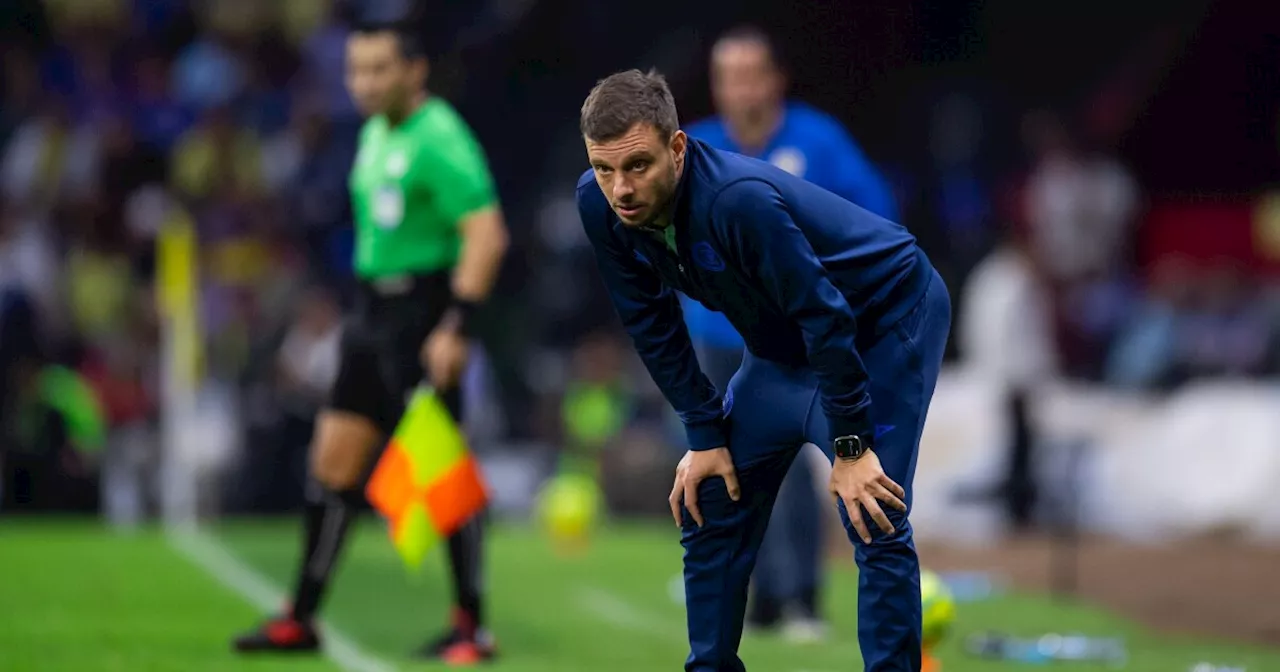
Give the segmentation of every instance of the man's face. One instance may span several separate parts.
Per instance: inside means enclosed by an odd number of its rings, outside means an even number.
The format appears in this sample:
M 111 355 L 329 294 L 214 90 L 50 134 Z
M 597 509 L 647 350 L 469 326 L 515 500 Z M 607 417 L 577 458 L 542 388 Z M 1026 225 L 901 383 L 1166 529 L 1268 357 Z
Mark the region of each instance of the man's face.
M 687 138 L 683 131 L 676 131 L 666 143 L 656 128 L 647 124 L 636 124 L 619 138 L 604 142 L 596 142 L 586 138 L 587 152 L 597 183 L 613 209 L 626 226 L 640 226 L 652 224 L 665 210 L 673 197 L 685 157 Z
M 346 65 L 346 84 L 351 97 L 362 114 L 369 116 L 385 113 L 389 110 L 400 107 L 425 75 L 425 63 L 405 58 L 399 47 L 398 38 L 391 32 L 365 34 L 354 34 L 348 39 Z
M 712 53 L 711 82 L 713 99 L 719 113 L 735 124 L 751 125 L 765 119 L 772 110 L 781 104 L 785 84 L 783 76 L 774 63 L 766 45 L 750 40 L 731 40 L 718 44 Z

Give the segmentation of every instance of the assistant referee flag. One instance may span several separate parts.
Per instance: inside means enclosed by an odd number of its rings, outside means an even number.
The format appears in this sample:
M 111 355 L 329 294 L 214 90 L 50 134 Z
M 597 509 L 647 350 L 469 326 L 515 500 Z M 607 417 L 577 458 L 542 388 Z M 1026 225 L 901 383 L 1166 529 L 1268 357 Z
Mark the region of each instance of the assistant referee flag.
M 416 391 L 377 465 L 366 490 L 368 499 L 375 509 L 388 520 L 393 543 L 408 568 L 413 572 L 419 568 L 426 554 L 436 542 L 451 535 L 482 511 L 488 501 L 487 488 L 475 458 L 468 449 L 465 437 L 437 395 L 429 388 L 423 387 Z

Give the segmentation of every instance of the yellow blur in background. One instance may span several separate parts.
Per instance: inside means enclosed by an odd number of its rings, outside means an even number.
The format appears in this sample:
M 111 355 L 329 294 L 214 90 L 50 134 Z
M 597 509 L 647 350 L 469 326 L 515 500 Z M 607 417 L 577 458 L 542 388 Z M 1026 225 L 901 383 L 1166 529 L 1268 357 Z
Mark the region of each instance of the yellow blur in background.
M 591 534 L 600 521 L 603 507 L 603 496 L 597 481 L 589 475 L 575 473 L 562 473 L 550 479 L 541 491 L 537 505 L 538 518 L 544 530 L 554 544 L 566 549 L 582 548 L 588 543 Z

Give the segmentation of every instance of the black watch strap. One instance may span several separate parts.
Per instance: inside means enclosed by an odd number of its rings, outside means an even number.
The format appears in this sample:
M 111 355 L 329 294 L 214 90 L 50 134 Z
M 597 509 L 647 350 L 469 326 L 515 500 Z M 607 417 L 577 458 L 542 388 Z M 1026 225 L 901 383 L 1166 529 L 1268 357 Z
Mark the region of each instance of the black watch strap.
M 871 449 L 871 442 L 857 435 L 849 435 L 836 438 L 833 443 L 833 451 L 838 459 L 852 460 L 856 460 Z
M 450 311 L 457 324 L 458 333 L 467 338 L 471 338 L 475 336 L 475 318 L 480 306 L 479 302 L 472 301 L 461 299 L 455 299 L 450 309 Z

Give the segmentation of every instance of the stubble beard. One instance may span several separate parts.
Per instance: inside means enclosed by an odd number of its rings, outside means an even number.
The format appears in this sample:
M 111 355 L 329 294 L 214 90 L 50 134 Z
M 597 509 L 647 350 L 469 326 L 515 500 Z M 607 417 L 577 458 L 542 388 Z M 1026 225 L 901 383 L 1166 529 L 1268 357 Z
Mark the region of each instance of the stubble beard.
M 661 185 L 659 185 L 660 198 L 656 199 L 652 216 L 641 225 L 644 228 L 652 230 L 662 230 L 671 223 L 669 215 L 675 194 L 675 186 L 678 179 L 677 170 L 674 164 L 665 176 Z

